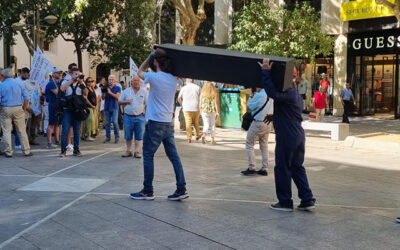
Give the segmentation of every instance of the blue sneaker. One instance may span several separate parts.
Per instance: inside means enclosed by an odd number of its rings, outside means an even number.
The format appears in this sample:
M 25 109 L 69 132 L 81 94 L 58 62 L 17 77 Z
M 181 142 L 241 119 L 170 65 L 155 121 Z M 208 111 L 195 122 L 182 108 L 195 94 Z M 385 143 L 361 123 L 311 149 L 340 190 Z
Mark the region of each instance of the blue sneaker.
M 189 197 L 188 192 L 185 190 L 180 190 L 182 191 L 176 190 L 173 194 L 168 196 L 168 200 L 175 201 L 185 199 Z
M 396 217 L 396 222 L 399 223 L 400 223 L 400 217 L 398 217 L 397 219 Z
M 132 193 L 130 195 L 131 199 L 138 200 L 154 200 L 154 192 L 142 190 L 140 192 Z

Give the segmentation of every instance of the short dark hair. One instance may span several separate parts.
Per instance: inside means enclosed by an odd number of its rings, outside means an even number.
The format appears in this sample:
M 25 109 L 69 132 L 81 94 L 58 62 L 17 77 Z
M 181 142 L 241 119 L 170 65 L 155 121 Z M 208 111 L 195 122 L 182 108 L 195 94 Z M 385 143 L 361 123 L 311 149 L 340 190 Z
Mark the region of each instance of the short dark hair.
M 25 67 L 21 69 L 21 73 L 30 73 L 30 72 L 29 68 Z
M 68 65 L 68 70 L 70 73 L 73 68 L 77 68 L 77 64 L 76 63 L 72 63 Z
M 157 60 L 158 63 L 161 70 L 162 71 L 168 73 L 172 73 L 173 67 L 172 62 L 170 58 L 167 54 L 163 49 L 157 48 L 155 52 L 155 54 L 154 59 Z

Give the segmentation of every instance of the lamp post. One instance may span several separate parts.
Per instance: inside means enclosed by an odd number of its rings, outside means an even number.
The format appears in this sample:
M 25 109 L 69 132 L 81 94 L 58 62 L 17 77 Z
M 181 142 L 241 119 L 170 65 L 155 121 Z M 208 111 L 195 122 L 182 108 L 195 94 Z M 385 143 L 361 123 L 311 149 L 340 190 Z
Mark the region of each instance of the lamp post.
M 40 33 L 41 33 L 39 9 L 36 8 L 36 10 L 27 12 L 27 15 L 32 15 L 33 17 L 33 24 L 26 24 L 25 21 L 25 14 L 21 14 L 20 17 L 20 21 L 12 24 L 12 27 L 15 31 L 20 32 L 28 48 L 31 55 L 33 55 L 33 51 L 35 50 L 39 43 Z M 50 25 L 54 25 L 57 21 L 57 17 L 53 15 L 47 15 L 43 20 L 47 22 Z M 24 28 L 29 26 L 33 27 L 33 39 L 29 38 Z

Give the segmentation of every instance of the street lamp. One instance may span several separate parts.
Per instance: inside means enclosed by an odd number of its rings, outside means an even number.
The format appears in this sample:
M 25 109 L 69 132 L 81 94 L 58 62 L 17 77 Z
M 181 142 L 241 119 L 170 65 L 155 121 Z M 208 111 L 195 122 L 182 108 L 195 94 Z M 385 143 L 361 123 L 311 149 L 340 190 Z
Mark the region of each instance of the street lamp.
M 20 21 L 11 25 L 12 29 L 18 32 L 19 31 L 24 38 L 24 40 L 29 39 L 23 29 L 26 26 L 33 26 L 33 47 L 32 52 L 34 51 L 37 46 L 38 42 L 38 39 L 40 35 L 40 21 L 39 14 L 38 10 L 35 11 L 30 14 L 34 16 L 33 25 L 29 25 L 25 23 L 25 19 L 24 14 L 20 14 Z M 44 19 L 48 24 L 52 25 L 56 23 L 58 18 L 53 15 L 49 15 L 44 18 Z M 32 47 L 32 41 L 31 43 L 30 41 L 31 45 Z M 29 47 L 29 44 L 26 45 Z

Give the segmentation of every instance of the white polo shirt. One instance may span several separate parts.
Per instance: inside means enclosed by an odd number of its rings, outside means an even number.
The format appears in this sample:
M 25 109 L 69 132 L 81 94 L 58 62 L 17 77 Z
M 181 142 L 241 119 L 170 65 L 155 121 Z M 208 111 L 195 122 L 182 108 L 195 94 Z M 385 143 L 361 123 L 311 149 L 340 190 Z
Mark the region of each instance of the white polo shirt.
M 130 115 L 137 115 L 144 114 L 145 112 L 145 108 L 147 104 L 148 93 L 146 89 L 141 87 L 137 92 L 136 95 L 132 87 L 129 87 L 124 90 L 121 95 L 119 99 L 119 101 L 127 101 L 133 98 L 133 102 L 130 104 L 126 104 L 124 110 L 125 114 Z

